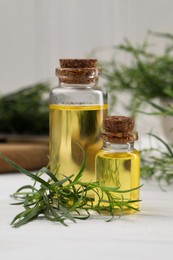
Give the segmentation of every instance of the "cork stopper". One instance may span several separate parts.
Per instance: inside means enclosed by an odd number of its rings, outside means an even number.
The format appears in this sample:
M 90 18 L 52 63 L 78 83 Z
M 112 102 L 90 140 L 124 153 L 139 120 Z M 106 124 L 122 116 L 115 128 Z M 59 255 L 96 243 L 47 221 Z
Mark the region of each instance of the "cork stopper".
M 97 59 L 61 59 L 59 60 L 60 64 L 60 67 L 63 68 L 93 68 L 97 67 Z
M 97 60 L 95 59 L 60 59 L 60 68 L 56 68 L 55 74 L 56 72 L 56 74 L 59 78 L 60 83 L 69 84 L 92 84 L 96 83 L 101 72 L 101 69 L 97 67 Z
M 120 116 L 107 116 L 104 121 L 104 127 L 106 131 L 111 132 L 129 132 L 133 130 L 135 125 L 135 121 L 134 118 L 130 117 Z
M 120 116 L 107 116 L 104 121 L 104 127 L 105 129 L 101 134 L 102 137 L 105 142 L 117 143 L 117 144 L 134 142 L 134 141 L 138 139 L 138 134 L 137 132 L 133 130 L 135 125 L 135 121 L 134 118 L 130 117 Z

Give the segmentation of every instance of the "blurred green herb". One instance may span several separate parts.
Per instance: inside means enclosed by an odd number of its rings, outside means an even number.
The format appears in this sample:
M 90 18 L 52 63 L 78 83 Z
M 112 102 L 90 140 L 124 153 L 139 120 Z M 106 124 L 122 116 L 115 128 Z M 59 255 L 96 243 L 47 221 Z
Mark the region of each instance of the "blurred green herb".
M 113 48 L 117 53 L 122 52 L 130 55 L 131 62 L 126 64 L 119 62 L 114 58 L 108 62 L 100 63 L 103 68 L 103 76 L 105 80 L 105 86 L 109 91 L 114 100 L 112 101 L 116 102 L 117 91 L 127 91 L 131 94 L 132 98 L 130 104 L 128 108 L 133 114 L 137 113 L 141 104 L 146 102 L 151 101 L 155 98 L 166 98 L 173 99 L 173 35 L 165 33 L 159 33 L 149 32 L 146 38 L 142 44 L 135 46 L 126 39 L 123 43 Z M 151 36 L 163 38 L 166 42 L 166 44 L 162 53 L 163 54 L 155 54 L 150 43 Z
M 5 96 L 0 97 L 0 133 L 3 134 L 48 134 L 49 129 L 48 110 L 48 99 L 49 87 L 48 83 L 38 83 L 38 84 L 25 88 L 14 93 L 9 94 Z
M 141 177 L 145 179 L 151 179 L 152 177 L 156 178 L 159 182 L 164 181 L 168 184 L 173 184 L 173 146 L 168 144 L 162 139 L 154 134 L 150 134 L 150 135 L 158 140 L 163 146 L 163 148 L 155 148 L 145 149 L 141 151 Z
M 34 180 L 34 185 L 26 185 L 18 189 L 16 193 L 14 193 L 12 197 L 20 201 L 13 205 L 22 205 L 26 209 L 17 215 L 13 220 L 11 224 L 15 227 L 19 227 L 35 219 L 40 216 L 44 216 L 47 220 L 58 222 L 66 226 L 66 220 L 70 220 L 76 223 L 76 219 L 89 219 L 91 210 L 101 214 L 105 212 L 111 215 L 109 221 L 114 217 L 115 211 L 114 207 L 118 208 L 123 213 L 125 209 L 132 209 L 137 211 L 139 210 L 131 206 L 131 204 L 138 201 L 124 199 L 122 194 L 132 191 L 130 190 L 120 190 L 119 188 L 107 187 L 102 186 L 97 182 L 82 182 L 81 179 L 85 166 L 85 158 L 80 170 L 76 176 L 72 175 L 68 177 L 64 176 L 64 178 L 60 180 L 47 168 L 43 168 L 35 174 L 22 168 L 1 154 L 0 155 L 2 159 L 22 173 Z M 93 199 L 87 194 L 92 191 L 95 194 L 97 203 L 95 204 Z M 107 206 L 102 206 L 103 198 L 106 194 L 107 200 L 103 203 L 107 202 Z M 50 179 L 46 180 L 42 176 L 43 173 L 47 175 Z M 121 193 L 121 197 L 117 195 Z M 138 187 L 132 190 L 140 188 Z
M 152 101 L 148 100 L 144 102 L 148 103 L 153 109 L 155 110 L 151 112 L 139 111 L 141 113 L 149 115 L 167 116 L 173 116 L 173 101 L 171 102 L 170 100 L 170 103 L 168 105 L 162 106 Z

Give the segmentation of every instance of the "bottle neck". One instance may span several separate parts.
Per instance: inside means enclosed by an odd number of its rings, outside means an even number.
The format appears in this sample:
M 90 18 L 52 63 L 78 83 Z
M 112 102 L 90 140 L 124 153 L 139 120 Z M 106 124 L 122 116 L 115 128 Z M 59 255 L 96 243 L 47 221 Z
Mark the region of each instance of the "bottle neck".
M 98 80 L 94 82 L 89 84 L 78 84 L 64 83 L 63 81 L 59 81 L 59 86 L 62 87 L 69 88 L 73 88 L 82 89 L 80 88 L 84 89 L 88 89 L 97 87 L 98 83 Z
M 111 152 L 124 152 L 133 151 L 134 149 L 134 142 L 119 144 L 108 142 L 104 142 L 103 146 L 103 150 Z

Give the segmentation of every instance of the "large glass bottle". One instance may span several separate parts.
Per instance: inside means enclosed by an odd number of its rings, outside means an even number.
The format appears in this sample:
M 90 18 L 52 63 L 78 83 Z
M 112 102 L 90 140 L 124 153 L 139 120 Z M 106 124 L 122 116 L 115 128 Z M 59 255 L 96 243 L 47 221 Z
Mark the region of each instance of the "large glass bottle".
M 117 197 L 121 202 L 122 200 L 127 201 L 131 200 L 135 202 L 128 204 L 132 207 L 139 209 L 139 189 L 136 189 L 135 188 L 139 187 L 140 177 L 140 156 L 138 151 L 134 147 L 134 143 L 138 138 L 138 133 L 133 130 L 134 126 L 134 119 L 129 117 L 119 116 L 108 116 L 105 119 L 104 127 L 105 125 L 105 130 L 103 130 L 101 134 L 104 142 L 102 149 L 98 151 L 96 158 L 96 179 L 101 185 L 109 187 L 118 187 L 122 190 L 127 190 L 134 189 L 136 190 L 125 193 L 117 193 Z M 134 209 L 129 209 L 125 207 L 124 212 L 128 214 L 134 212 Z M 102 199 L 106 202 L 101 204 L 107 205 L 106 201 L 106 197 Z
M 93 59 L 62 59 L 60 62 L 60 68 L 56 68 L 56 74 L 59 78 L 59 86 L 53 89 L 50 94 L 50 168 L 52 172 L 56 173 L 59 178 L 64 175 L 68 176 L 72 174 L 78 173 L 83 161 L 83 148 L 86 154 L 86 165 L 82 181 L 93 181 L 95 177 L 95 156 L 97 152 L 102 146 L 102 141 L 100 138 L 100 131 L 102 130 L 103 120 L 107 113 L 107 94 L 98 85 L 98 78 L 101 71 L 97 66 L 97 60 Z

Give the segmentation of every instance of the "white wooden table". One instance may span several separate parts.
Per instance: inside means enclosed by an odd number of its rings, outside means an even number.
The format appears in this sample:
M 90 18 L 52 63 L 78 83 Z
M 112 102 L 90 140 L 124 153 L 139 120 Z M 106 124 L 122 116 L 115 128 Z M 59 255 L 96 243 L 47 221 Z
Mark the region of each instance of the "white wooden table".
M 112 222 L 106 223 L 104 217 L 99 217 L 83 221 L 79 221 L 75 224 L 70 222 L 68 228 L 59 224 L 50 222 L 46 220 L 36 220 L 20 228 L 16 229 L 11 227 L 10 223 L 13 217 L 21 211 L 22 207 L 9 205 L 12 200 L 9 196 L 19 187 L 30 182 L 29 178 L 21 174 L 0 174 L 0 260 L 18 260 L 48 260 L 52 259 L 61 260 L 71 259 L 94 260 L 108 260 L 153 259 L 173 259 L 173 187 L 168 188 L 167 192 L 163 192 L 159 187 L 157 183 L 146 183 L 141 190 L 141 212 L 137 214 L 125 216 Z

